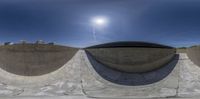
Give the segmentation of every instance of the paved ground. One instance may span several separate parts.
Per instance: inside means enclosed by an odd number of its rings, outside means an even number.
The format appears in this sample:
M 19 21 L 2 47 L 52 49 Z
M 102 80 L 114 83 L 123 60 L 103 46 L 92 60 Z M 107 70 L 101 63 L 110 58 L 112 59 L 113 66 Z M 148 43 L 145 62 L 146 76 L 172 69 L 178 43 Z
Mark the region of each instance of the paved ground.
M 178 54 L 176 58 L 166 66 L 155 71 L 143 74 L 126 74 L 113 71 L 105 67 L 100 69 L 100 64 L 94 62 L 92 65 L 91 60 L 83 50 L 79 50 L 76 54 L 72 59 L 61 68 L 56 71 L 49 74 L 44 75 L 40 76 L 33 76 L 29 77 L 25 76 L 21 76 L 10 73 L 0 69 L 0 98 L 5 99 L 56 99 L 87 99 L 91 99 L 95 98 L 100 99 L 117 98 L 121 99 L 122 98 L 176 98 L 194 98 L 200 96 L 200 68 L 196 65 L 189 59 L 185 53 Z M 150 82 L 145 86 L 145 81 Z M 129 84 L 121 83 L 129 81 Z M 141 86 L 137 84 L 142 83 Z
M 26 97 L 0 97 L 0 99 L 123 99 L 121 98 L 91 98 L 84 96 L 59 96 L 45 97 L 35 97 L 30 96 Z M 199 97 L 187 98 L 179 98 L 181 97 L 177 98 L 172 98 L 166 97 L 168 98 L 147 98 L 150 99 L 199 99 Z M 148 99 L 146 98 L 139 98 L 142 99 Z M 134 98 L 129 98 L 132 99 Z

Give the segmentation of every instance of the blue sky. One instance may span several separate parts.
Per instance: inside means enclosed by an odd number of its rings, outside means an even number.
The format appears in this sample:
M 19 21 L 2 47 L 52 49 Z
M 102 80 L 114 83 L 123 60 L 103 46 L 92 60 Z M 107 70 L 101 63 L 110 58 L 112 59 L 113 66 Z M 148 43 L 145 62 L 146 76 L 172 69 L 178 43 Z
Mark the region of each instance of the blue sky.
M 26 40 L 29 42 L 34 42 L 37 40 L 43 40 L 47 42 L 54 42 L 58 44 L 73 46 L 78 47 L 83 47 L 95 44 L 117 41 L 144 41 L 163 44 L 172 46 L 176 47 L 189 46 L 197 44 L 200 44 L 200 2 L 193 0 L 17 0 L 13 1 L 9 0 L 2 0 L 0 3 L 0 42 L 12 41 L 13 42 L 19 42 L 19 40 Z M 97 29 L 96 33 L 97 41 L 94 41 L 92 33 L 91 19 L 97 16 L 102 16 L 107 17 L 109 22 L 106 26 Z

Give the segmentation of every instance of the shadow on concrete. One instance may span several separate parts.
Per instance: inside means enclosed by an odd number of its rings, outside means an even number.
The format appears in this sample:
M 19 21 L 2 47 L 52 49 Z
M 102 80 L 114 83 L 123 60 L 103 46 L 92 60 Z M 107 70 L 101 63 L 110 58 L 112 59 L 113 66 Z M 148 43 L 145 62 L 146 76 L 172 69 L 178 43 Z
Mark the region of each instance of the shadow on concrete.
M 149 72 L 143 73 L 130 73 L 118 71 L 108 67 L 102 64 L 96 60 L 95 59 L 91 54 L 86 51 L 86 54 L 90 62 L 94 69 L 100 76 L 106 80 L 110 81 L 110 82 L 122 85 L 134 86 L 145 85 L 151 84 L 159 81 L 163 79 L 169 75 L 172 72 L 176 65 L 178 61 L 179 57 L 179 56 L 177 53 L 174 57 L 167 65 L 155 70 Z

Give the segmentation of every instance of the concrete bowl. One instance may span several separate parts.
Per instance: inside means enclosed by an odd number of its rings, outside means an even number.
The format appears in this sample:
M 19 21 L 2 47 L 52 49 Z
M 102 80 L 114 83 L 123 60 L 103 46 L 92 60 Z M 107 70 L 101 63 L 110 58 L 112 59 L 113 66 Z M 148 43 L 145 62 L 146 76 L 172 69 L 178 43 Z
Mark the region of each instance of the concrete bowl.
M 97 46 L 94 46 L 86 48 L 86 52 L 91 55 L 94 59 L 103 64 L 113 69 L 118 70 L 123 72 L 138 73 L 146 72 L 154 70 L 166 65 L 168 63 L 172 60 L 175 55 L 176 51 L 174 48 L 157 44 L 136 42 L 132 43 L 128 42 L 129 43 L 125 42 L 121 43 L 113 43 L 105 44 Z

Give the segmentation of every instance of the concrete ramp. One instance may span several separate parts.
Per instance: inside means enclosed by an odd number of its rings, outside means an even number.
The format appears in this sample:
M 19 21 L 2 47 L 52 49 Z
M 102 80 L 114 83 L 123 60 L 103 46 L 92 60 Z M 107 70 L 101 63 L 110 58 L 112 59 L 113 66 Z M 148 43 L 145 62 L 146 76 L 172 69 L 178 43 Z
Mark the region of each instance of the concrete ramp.
M 85 66 L 82 69 L 82 82 L 83 90 L 86 95 L 90 97 L 107 98 L 136 98 L 136 99 L 141 98 L 145 98 L 166 97 L 174 97 L 177 95 L 178 81 L 179 77 L 178 72 L 179 74 L 179 68 L 178 63 L 179 55 L 175 55 L 177 56 L 168 64 L 159 69 L 150 72 L 144 73 L 126 73 L 107 68 L 107 67 L 101 64 L 100 64 L 94 60 L 93 59 L 91 60 L 92 57 L 88 56 L 86 52 L 82 51 L 82 61 Z
M 40 75 L 47 74 L 54 71 L 58 69 L 68 62 L 76 53 L 78 50 L 78 49 L 67 47 L 55 45 L 34 44 L 18 44 L 16 45 L 12 45 L 0 46 L 0 68 L 8 72 L 19 75 L 26 76 L 36 76 Z
M 159 70 L 149 73 L 148 76 L 137 75 L 133 76 L 132 80 L 136 80 L 137 81 L 142 79 L 137 79 L 143 77 L 147 79 L 151 79 L 159 75 L 168 74 L 167 76 L 160 80 L 151 84 L 135 86 L 117 84 L 109 81 L 104 78 L 94 69 L 92 65 L 87 58 L 87 54 L 83 52 L 83 56 L 86 62 L 85 62 L 87 66 L 81 70 L 85 74 L 83 75 L 82 73 L 82 79 L 83 79 L 82 83 L 84 91 L 85 94 L 90 97 L 98 97 L 98 99 L 111 98 L 119 98 L 119 99 L 123 98 L 136 99 L 140 98 L 149 99 L 155 98 L 161 99 L 159 98 L 180 99 L 198 99 L 200 96 L 200 70 L 199 66 L 195 65 L 189 58 L 186 53 L 179 53 L 177 57 L 165 67 L 162 68 L 162 70 Z M 170 68 L 165 68 L 171 66 L 175 65 L 173 69 L 169 74 L 166 72 Z M 112 75 L 113 78 L 117 79 L 122 78 L 119 76 L 123 76 L 123 74 L 119 74 L 121 75 Z M 105 69 L 101 71 L 103 74 L 107 74 Z M 111 75 L 114 72 L 110 72 Z M 123 79 L 127 81 L 127 78 Z
M 166 77 L 172 72 L 176 65 L 178 61 L 179 55 L 174 55 L 176 56 L 172 58 L 170 62 L 155 70 L 150 71 L 148 72 L 138 73 L 134 73 L 118 71 L 118 70 L 110 68 L 107 66 L 103 64 L 102 64 L 94 59 L 90 54 L 86 53 L 85 53 L 87 57 L 84 58 L 88 59 L 88 60 L 91 65 L 88 65 L 92 71 L 96 73 L 104 79 L 113 83 L 121 85 L 132 86 L 138 86 L 152 84 L 158 82 Z
M 84 92 L 87 96 L 93 97 L 108 98 L 142 98 L 165 97 L 172 97 L 176 96 L 178 85 L 178 70 L 179 66 L 177 66 L 179 58 L 179 55 L 175 55 L 175 49 L 165 46 L 147 43 L 134 42 L 132 43 L 128 42 L 118 43 L 114 43 L 94 46 L 92 47 L 86 48 L 86 50 L 82 52 L 83 62 L 82 64 L 86 63 L 83 69 L 82 67 L 82 77 L 83 81 L 82 81 Z

